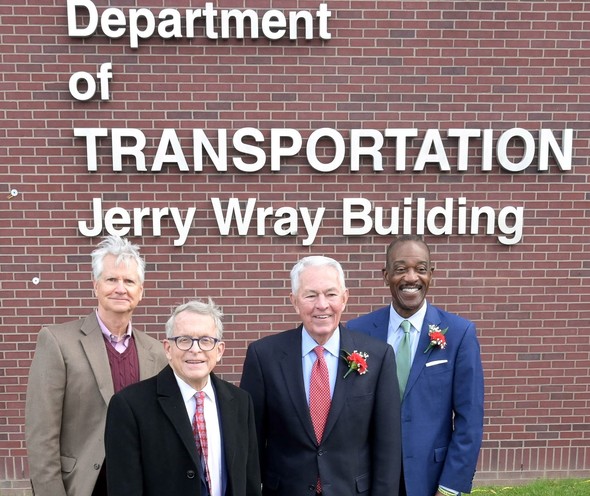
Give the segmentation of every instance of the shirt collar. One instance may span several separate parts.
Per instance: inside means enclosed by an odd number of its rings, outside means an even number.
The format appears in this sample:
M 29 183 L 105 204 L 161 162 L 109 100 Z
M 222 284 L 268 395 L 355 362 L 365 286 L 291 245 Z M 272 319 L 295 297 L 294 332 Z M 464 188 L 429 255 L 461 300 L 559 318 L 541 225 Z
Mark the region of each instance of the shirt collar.
M 391 329 L 396 330 L 400 327 L 402 320 L 409 320 L 411 324 L 414 329 L 416 329 L 419 334 L 423 324 L 427 309 L 427 303 L 426 300 L 418 311 L 408 318 L 401 317 L 396 311 L 392 304 L 390 307 L 390 320 L 389 324 Z
M 124 336 L 120 339 L 109 330 L 99 316 L 98 311 L 96 311 L 96 317 L 102 332 L 105 337 L 111 342 L 116 343 L 120 341 L 125 341 L 131 337 L 132 333 L 132 325 L 130 320 L 127 330 Z
M 174 372 L 175 377 L 177 382 L 183 399 L 186 404 L 191 399 L 198 391 L 188 384 L 182 379 Z M 212 384 L 212 381 L 208 378 L 207 384 L 205 386 L 202 390 L 208 398 L 214 401 L 214 392 Z
M 339 356 L 340 340 L 340 331 L 338 326 L 328 341 L 323 345 L 324 349 L 337 358 Z M 305 356 L 311 352 L 318 344 L 309 334 L 307 330 L 304 327 L 302 330 L 302 356 Z

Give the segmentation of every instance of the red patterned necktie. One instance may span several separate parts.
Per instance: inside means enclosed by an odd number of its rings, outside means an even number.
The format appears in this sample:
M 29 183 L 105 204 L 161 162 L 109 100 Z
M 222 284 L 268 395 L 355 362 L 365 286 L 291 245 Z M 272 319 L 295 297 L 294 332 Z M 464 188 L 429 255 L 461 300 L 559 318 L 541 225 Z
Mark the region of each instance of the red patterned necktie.
M 204 400 L 205 394 L 203 391 L 199 391 L 194 395 L 196 402 L 196 408 L 193 420 L 193 433 L 197 447 L 198 452 L 201 459 L 209 494 L 211 494 L 211 483 L 207 460 L 208 456 L 208 447 L 206 427 L 204 412 Z
M 318 446 L 321 442 L 331 403 L 329 376 L 327 365 L 323 356 L 324 349 L 321 345 L 314 348 L 317 358 L 312 367 L 310 383 L 310 397 L 309 402 L 310 412 Z M 316 492 L 321 492 L 321 483 L 318 477 Z

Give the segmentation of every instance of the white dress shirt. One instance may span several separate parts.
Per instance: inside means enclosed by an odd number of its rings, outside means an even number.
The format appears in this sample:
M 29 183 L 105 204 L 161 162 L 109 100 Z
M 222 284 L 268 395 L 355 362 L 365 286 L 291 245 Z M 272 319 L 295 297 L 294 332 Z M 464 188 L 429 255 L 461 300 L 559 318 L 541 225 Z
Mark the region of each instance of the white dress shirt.
M 226 477 L 224 469 L 223 458 L 222 439 L 215 393 L 210 380 L 208 380 L 207 385 L 202 389 L 205 394 L 204 403 L 204 414 L 206 427 L 208 447 L 208 455 L 207 460 L 211 481 L 211 486 L 212 496 L 224 496 L 226 487 Z M 194 396 L 198 391 L 193 388 L 175 374 L 186 408 L 190 423 L 192 424 L 196 408 L 196 400 Z

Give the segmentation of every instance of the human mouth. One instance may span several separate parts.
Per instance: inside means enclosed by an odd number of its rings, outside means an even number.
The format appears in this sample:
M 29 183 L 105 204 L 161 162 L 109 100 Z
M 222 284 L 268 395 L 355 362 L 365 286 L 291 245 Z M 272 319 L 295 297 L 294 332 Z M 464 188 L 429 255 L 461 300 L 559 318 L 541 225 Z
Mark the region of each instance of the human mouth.
M 199 365 L 205 363 L 205 361 L 203 360 L 191 359 L 193 360 L 185 360 L 185 364 L 186 363 L 189 365 Z

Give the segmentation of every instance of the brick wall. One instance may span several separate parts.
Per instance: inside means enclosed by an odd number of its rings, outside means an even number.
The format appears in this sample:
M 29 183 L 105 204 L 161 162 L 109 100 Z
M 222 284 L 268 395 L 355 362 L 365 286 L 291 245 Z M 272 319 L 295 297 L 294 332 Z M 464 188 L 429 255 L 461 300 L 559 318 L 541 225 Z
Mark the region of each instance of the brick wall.
M 523 207 L 523 238 L 518 244 L 501 244 L 498 224 L 487 235 L 481 220 L 475 234 L 427 234 L 436 268 L 430 301 L 476 321 L 483 351 L 486 385 L 485 437 L 476 481 L 480 483 L 590 475 L 590 309 L 590 192 L 588 167 L 590 100 L 590 4 L 579 1 L 509 1 L 469 2 L 329 1 L 331 40 L 293 40 L 244 39 L 212 40 L 198 34 L 193 40 L 151 38 L 130 49 L 128 36 L 110 40 L 100 33 L 82 40 L 67 35 L 66 0 L 28 0 L 0 4 L 0 140 L 0 412 L 0 493 L 22 495 L 27 473 L 24 433 L 24 405 L 28 371 L 39 326 L 85 315 L 93 306 L 88 255 L 99 238 L 81 236 L 77 221 L 92 221 L 92 200 L 100 198 L 104 209 L 166 208 L 197 209 L 190 233 L 182 246 L 173 245 L 177 235 L 170 217 L 163 218 L 160 236 L 155 236 L 153 219 L 145 219 L 141 235 L 132 236 L 148 262 L 145 298 L 133 319 L 136 326 L 159 338 L 171 307 L 188 299 L 213 297 L 226 313 L 228 350 L 219 369 L 227 380 L 238 382 L 247 344 L 263 335 L 293 327 L 298 322 L 288 302 L 288 271 L 300 256 L 325 253 L 340 260 L 346 271 L 351 294 L 346 320 L 387 303 L 389 297 L 379 275 L 390 236 L 371 231 L 361 236 L 343 235 L 343 198 L 362 198 L 386 208 L 385 220 L 391 220 L 390 208 L 403 206 L 404 198 L 424 199 L 427 209 L 443 206 L 446 198 L 465 198 L 467 207 Z M 406 171 L 396 168 L 396 147 L 390 138 L 383 150 L 383 171 L 375 171 L 365 156 L 357 173 L 350 170 L 349 146 L 341 168 L 323 174 L 311 168 L 304 151 L 280 161 L 281 171 L 271 172 L 269 159 L 258 173 L 242 172 L 230 164 L 226 173 L 216 171 L 212 159 L 205 158 L 202 172 L 193 172 L 192 129 L 203 129 L 217 147 L 216 130 L 227 129 L 229 136 L 246 126 L 260 130 L 266 141 L 259 147 L 269 155 L 272 129 L 294 128 L 306 139 L 318 128 L 335 129 L 348 141 L 353 129 L 417 129 L 418 136 L 408 142 Z M 558 145 L 564 128 L 573 130 L 571 170 L 563 171 L 551 156 L 547 172 L 537 171 L 538 152 L 529 168 L 516 174 L 500 168 L 494 155 L 491 172 L 482 171 L 482 138 L 473 139 L 468 151 L 469 170 L 459 173 L 457 140 L 445 136 L 453 128 L 493 129 L 494 144 L 506 129 L 526 129 L 537 142 L 540 129 L 555 129 Z M 160 172 L 138 172 L 133 159 L 123 158 L 122 172 L 114 172 L 111 136 L 97 141 L 97 172 L 89 172 L 85 140 L 74 136 L 74 128 L 138 129 L 145 135 L 147 164 L 152 164 L 163 128 L 175 129 L 192 170 L 182 173 L 175 164 L 165 164 Z M 307 246 L 301 219 L 297 235 L 278 235 L 269 216 L 260 235 L 253 224 L 243 235 L 235 225 L 222 237 L 211 200 L 216 197 L 223 203 L 254 198 L 260 208 L 326 209 L 316 240 Z M 109 100 L 81 101 L 72 98 L 67 81 L 79 70 L 95 75 L 104 63 L 112 63 Z M 439 130 L 452 170 L 442 173 L 435 163 L 414 171 L 422 140 L 429 129 Z M 220 8 L 316 10 L 320 1 L 281 2 L 224 0 L 214 4 Z M 203 7 L 199 2 L 146 0 L 139 5 L 153 9 Z M 318 157 L 326 164 L 333 158 L 335 144 L 326 138 L 318 143 Z M 521 141 L 513 139 L 506 153 L 517 164 L 524 153 Z M 126 11 L 134 2 L 112 2 Z M 94 2 L 101 12 L 109 4 L 102 0 Z

